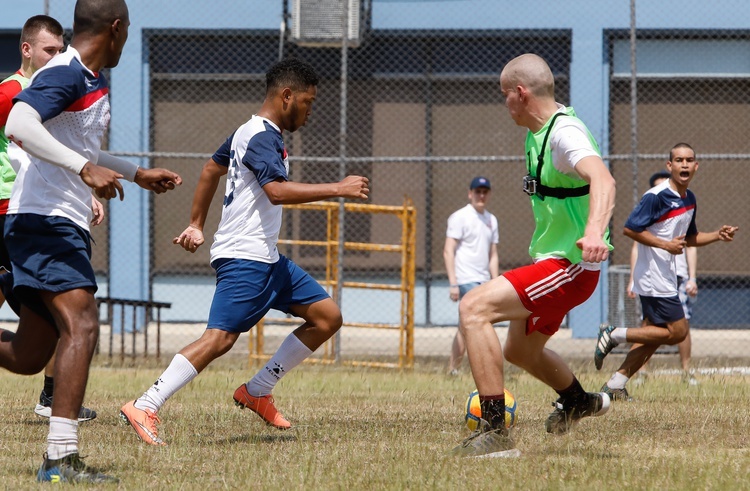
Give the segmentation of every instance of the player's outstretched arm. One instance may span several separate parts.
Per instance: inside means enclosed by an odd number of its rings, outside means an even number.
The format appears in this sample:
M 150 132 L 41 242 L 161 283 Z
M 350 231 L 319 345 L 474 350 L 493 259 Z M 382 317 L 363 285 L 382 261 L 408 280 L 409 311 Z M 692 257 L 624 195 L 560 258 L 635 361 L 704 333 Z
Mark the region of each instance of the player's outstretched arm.
M 369 179 L 362 176 L 350 175 L 341 181 L 334 183 L 311 184 L 286 181 L 281 178 L 263 185 L 263 189 L 273 205 L 306 203 L 324 199 L 340 197 L 354 199 L 367 199 L 369 194 Z
M 213 159 L 209 159 L 204 165 L 195 191 L 191 208 L 190 223 L 188 227 L 178 236 L 173 239 L 173 243 L 180 246 L 187 251 L 193 253 L 204 243 L 203 229 L 209 208 L 214 195 L 215 195 L 221 177 L 227 174 L 228 167 L 217 164 Z
M 739 227 L 727 225 L 723 225 L 719 230 L 712 232 L 699 232 L 695 235 L 687 237 L 687 245 L 701 247 L 718 241 L 729 242 L 733 241 L 735 233 L 736 233 Z
M 179 175 L 167 169 L 159 168 L 146 169 L 142 168 L 138 168 L 134 178 L 134 182 L 143 188 L 151 191 L 160 194 L 173 189 L 177 186 L 181 185 L 182 179 Z

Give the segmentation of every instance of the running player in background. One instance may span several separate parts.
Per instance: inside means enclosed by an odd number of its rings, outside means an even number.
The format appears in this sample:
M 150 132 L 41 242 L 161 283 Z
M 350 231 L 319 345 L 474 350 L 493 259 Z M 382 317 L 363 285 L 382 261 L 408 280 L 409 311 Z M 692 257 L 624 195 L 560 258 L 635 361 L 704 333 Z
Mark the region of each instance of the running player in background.
M 692 316 L 692 310 L 698 293 L 697 278 L 697 247 L 685 247 L 684 253 L 675 256 L 678 290 L 678 296 L 682 305 L 686 320 L 689 322 Z M 698 386 L 699 382 L 690 371 L 692 341 L 689 328 L 685 339 L 677 345 L 681 365 L 683 372 L 682 378 L 689 386 Z M 631 252 L 630 271 L 627 293 L 630 298 L 638 297 L 632 290 L 634 282 L 634 270 L 638 255 L 638 242 L 634 241 Z M 652 188 L 670 178 L 670 172 L 664 170 L 653 174 L 649 180 L 649 188 Z M 647 379 L 648 361 L 637 373 L 638 377 L 633 383 L 644 383 Z
M 707 233 L 698 231 L 695 218 L 697 208 L 695 195 L 688 188 L 699 166 L 693 149 L 688 143 L 678 143 L 670 151 L 667 169 L 670 173 L 669 179 L 646 192 L 625 223 L 624 234 L 638 242 L 638 256 L 634 271 L 633 292 L 639 295 L 644 319 L 649 320 L 640 327 L 632 328 L 601 325 L 594 356 L 596 369 L 600 370 L 604 359 L 617 344 L 625 342 L 633 343 L 624 361 L 601 390 L 617 400 L 631 400 L 625 385 L 662 344 L 673 345 L 682 342 L 688 333 L 688 323 L 678 295 L 675 255 L 683 254 L 686 246 L 701 247 L 718 241 L 731 242 L 739 227 L 724 225 L 716 231 Z

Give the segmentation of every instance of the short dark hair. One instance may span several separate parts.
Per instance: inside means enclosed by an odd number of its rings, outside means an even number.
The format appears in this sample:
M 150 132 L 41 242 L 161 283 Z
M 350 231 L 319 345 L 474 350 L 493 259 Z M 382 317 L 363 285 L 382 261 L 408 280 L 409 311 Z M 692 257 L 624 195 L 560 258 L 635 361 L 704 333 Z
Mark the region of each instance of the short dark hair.
M 23 26 L 20 41 L 21 43 L 32 43 L 41 31 L 47 31 L 56 36 L 63 36 L 64 30 L 60 23 L 55 19 L 46 15 L 36 15 L 28 19 Z
M 668 171 L 664 170 L 655 173 L 651 176 L 649 180 L 649 184 L 650 188 L 652 188 L 656 185 L 656 181 L 660 179 L 668 179 L 672 176 L 671 175 Z
M 690 144 L 682 142 L 676 144 L 670 149 L 669 156 L 669 161 L 672 161 L 674 157 L 673 156 L 673 151 L 679 148 L 687 148 L 693 151 L 694 157 L 695 155 L 695 151 Z
M 266 89 L 267 93 L 280 88 L 288 87 L 295 91 L 302 91 L 306 90 L 311 86 L 318 86 L 319 78 L 312 65 L 294 57 L 291 57 L 275 63 L 266 73 Z
M 77 0 L 75 5 L 74 14 L 74 33 L 82 33 L 97 34 L 109 28 L 116 19 L 127 20 L 129 15 L 127 6 L 124 0 Z

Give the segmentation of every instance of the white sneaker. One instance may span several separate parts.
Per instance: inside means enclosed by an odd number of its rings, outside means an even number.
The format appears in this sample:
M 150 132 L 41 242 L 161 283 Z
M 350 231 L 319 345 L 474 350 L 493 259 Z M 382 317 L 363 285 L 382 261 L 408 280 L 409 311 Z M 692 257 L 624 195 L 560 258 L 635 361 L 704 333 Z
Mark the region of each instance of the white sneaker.
M 684 372 L 682 378 L 683 382 L 685 382 L 690 386 L 696 386 L 700 385 L 699 381 L 690 373 L 688 372 Z

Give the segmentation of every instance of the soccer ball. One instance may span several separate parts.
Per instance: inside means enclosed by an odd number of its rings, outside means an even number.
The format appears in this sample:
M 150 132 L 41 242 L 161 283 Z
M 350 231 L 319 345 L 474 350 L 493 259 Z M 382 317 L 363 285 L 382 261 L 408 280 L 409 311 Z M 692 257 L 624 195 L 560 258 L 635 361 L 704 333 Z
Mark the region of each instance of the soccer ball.
M 478 391 L 475 390 L 469 394 L 466 404 L 465 421 L 468 428 L 472 431 L 477 429 L 481 415 L 481 409 Z M 505 424 L 507 428 L 513 427 L 516 421 L 517 403 L 514 397 L 508 389 L 504 389 L 505 401 L 506 406 L 505 411 Z

